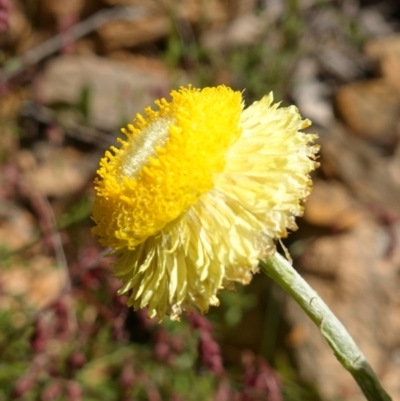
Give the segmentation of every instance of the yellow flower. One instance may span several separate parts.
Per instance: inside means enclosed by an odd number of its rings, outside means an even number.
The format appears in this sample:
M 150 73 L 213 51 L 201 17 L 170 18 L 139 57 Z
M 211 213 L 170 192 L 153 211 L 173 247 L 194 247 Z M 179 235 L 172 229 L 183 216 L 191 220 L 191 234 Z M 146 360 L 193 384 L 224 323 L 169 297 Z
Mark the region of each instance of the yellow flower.
M 224 86 L 199 90 L 190 87 L 171 92 L 172 101 L 161 100 L 156 102 L 158 110 L 145 109 L 146 118 L 138 114 L 132 125 L 122 130 L 128 139 L 119 141 L 121 145 L 119 149 L 112 147 L 101 161 L 95 185 L 96 193 L 92 217 L 96 225 L 92 230 L 103 245 L 113 248 L 118 259 L 114 266 L 115 275 L 124 282 L 119 294 L 130 293 L 128 304 L 136 309 L 147 307 L 149 316 L 162 319 L 166 314 L 177 320 L 182 311 L 196 307 L 205 313 L 211 305 L 218 305 L 217 292 L 224 287 L 232 288 L 234 282 L 248 283 L 257 270 L 258 260 L 274 252 L 276 239 L 287 235 L 287 229 L 296 230 L 295 217 L 302 214 L 301 201 L 309 194 L 311 183 L 309 172 L 315 168 L 314 156 L 319 147 L 311 144 L 317 136 L 298 132 L 310 125 L 309 120 L 302 120 L 296 107 L 279 108 L 270 94 L 243 110 L 242 94 Z

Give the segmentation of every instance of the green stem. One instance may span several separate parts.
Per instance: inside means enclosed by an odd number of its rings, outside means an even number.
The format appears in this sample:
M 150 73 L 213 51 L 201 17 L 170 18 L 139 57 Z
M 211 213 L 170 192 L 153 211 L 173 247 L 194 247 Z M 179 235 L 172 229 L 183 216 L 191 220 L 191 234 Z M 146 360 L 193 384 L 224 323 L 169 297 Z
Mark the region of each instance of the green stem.
M 342 324 L 318 295 L 297 272 L 289 262 L 277 252 L 275 255 L 260 261 L 260 266 L 263 271 L 283 288 L 301 307 L 318 327 L 332 349 L 335 355 L 345 369 L 350 372 L 362 390 L 368 401 L 391 401 L 390 397 L 383 388 L 365 357 L 359 349 L 354 341 Z

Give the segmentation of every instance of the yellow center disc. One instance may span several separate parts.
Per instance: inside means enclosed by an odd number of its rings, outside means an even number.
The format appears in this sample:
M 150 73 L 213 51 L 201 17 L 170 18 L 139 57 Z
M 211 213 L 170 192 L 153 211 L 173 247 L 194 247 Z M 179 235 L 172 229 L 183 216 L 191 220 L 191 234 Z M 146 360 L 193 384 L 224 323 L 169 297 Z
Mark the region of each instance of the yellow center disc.
M 149 108 L 145 110 L 147 119 L 138 114 L 133 124 L 123 131 L 127 137 L 126 141 L 120 140 L 121 149 L 112 148 L 113 154 L 109 150 L 102 160 L 96 181 L 96 197 L 93 210 L 93 218 L 97 225 L 93 229 L 94 234 L 99 235 L 101 243 L 117 250 L 126 247 L 132 249 L 149 237 L 157 233 L 169 222 L 177 218 L 196 202 L 202 194 L 213 188 L 213 175 L 224 170 L 226 150 L 239 138 L 241 131 L 239 124 L 242 107 L 241 94 L 221 85 L 216 88 L 206 88 L 202 90 L 186 88 L 171 92 L 172 101 L 168 102 L 164 99 L 156 103 L 160 110 L 154 111 Z

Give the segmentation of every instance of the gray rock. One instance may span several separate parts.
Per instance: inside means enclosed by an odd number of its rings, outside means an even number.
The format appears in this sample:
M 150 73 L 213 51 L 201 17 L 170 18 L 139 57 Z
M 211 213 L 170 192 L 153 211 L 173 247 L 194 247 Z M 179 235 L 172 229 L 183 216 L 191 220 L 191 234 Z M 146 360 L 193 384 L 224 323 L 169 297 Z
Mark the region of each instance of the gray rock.
M 167 75 L 162 72 L 141 69 L 133 67 L 128 67 L 116 61 L 89 55 L 91 56 L 71 56 L 59 57 L 48 63 L 37 89 L 39 98 L 44 104 L 49 105 L 60 103 L 71 105 L 77 105 L 86 89 L 88 96 L 88 123 L 94 127 L 103 130 L 114 130 L 132 120 L 136 113 L 142 112 L 145 107 L 152 105 L 155 99 L 167 96 L 170 91 L 170 85 Z

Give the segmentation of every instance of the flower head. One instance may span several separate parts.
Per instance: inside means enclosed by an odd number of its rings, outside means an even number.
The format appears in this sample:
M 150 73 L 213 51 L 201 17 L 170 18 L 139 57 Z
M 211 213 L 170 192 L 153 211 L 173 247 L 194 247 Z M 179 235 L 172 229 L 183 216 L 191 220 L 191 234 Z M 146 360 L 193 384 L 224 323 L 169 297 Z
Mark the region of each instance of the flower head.
M 92 217 L 96 224 L 93 231 L 103 245 L 113 248 L 118 259 L 114 266 L 115 275 L 124 282 L 119 294 L 130 293 L 128 304 L 136 309 L 147 307 L 150 317 L 162 318 L 167 314 L 176 319 L 183 311 L 196 307 L 204 312 L 212 305 L 218 305 L 217 292 L 224 287 L 232 287 L 234 282 L 248 283 L 257 270 L 258 260 L 275 251 L 275 239 L 287 236 L 287 229 L 296 230 L 295 217 L 302 214 L 301 201 L 309 194 L 311 183 L 309 172 L 315 168 L 314 156 L 319 147 L 311 144 L 317 136 L 298 131 L 309 126 L 311 122 L 301 119 L 296 107 L 279 108 L 271 94 L 243 110 L 242 94 L 224 86 L 203 89 L 183 88 L 171 93 L 172 101 L 161 100 L 156 102 L 159 110 L 145 109 L 146 118 L 137 114 L 133 124 L 122 130 L 127 139 L 121 140 L 119 149 L 112 147 L 101 161 L 95 185 L 96 193 Z

